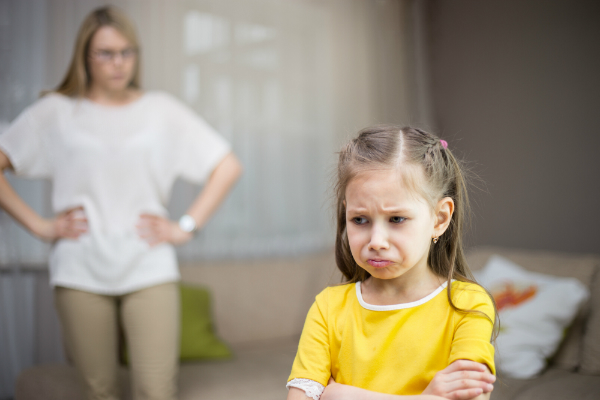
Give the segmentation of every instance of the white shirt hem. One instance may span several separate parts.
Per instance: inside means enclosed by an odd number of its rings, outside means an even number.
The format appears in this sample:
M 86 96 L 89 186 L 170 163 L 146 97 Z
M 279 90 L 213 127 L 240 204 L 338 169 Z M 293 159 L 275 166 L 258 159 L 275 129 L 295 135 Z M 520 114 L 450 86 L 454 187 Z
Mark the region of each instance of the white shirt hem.
M 149 280 L 145 282 L 139 282 L 134 285 L 130 285 L 126 287 L 115 289 L 108 289 L 105 287 L 95 287 L 92 285 L 88 285 L 77 282 L 73 282 L 57 279 L 50 280 L 50 286 L 54 288 L 54 287 L 58 286 L 78 290 L 99 294 L 116 296 L 130 293 L 151 287 L 166 283 L 174 282 L 178 282 L 182 279 L 178 276 L 172 277 L 162 277 L 157 279 Z

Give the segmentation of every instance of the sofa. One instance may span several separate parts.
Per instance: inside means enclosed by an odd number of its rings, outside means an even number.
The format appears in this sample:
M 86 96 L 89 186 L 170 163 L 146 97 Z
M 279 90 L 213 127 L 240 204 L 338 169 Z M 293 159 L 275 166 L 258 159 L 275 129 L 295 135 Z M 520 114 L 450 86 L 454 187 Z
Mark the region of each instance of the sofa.
M 182 278 L 185 283 L 208 286 L 212 293 L 213 316 L 217 332 L 234 350 L 236 356 L 232 360 L 186 362 L 181 365 L 179 383 L 181 400 L 201 399 L 222 400 L 282 400 L 287 395 L 285 385 L 293 360 L 305 316 L 316 294 L 326 286 L 340 282 L 340 275 L 335 266 L 333 254 L 329 252 L 310 256 L 282 259 L 222 262 L 181 263 Z M 509 249 L 496 247 L 478 247 L 469 252 L 469 262 L 473 269 L 480 269 L 492 254 L 499 254 L 529 270 L 560 276 L 571 276 L 578 279 L 590 289 L 591 297 L 572 325 L 560 348 L 541 375 L 531 379 L 513 379 L 500 375 L 492 395 L 493 400 L 518 400 L 541 399 L 556 400 L 579 399 L 600 400 L 600 256 Z M 17 379 L 15 400 L 54 399 L 66 400 L 83 398 L 81 385 L 75 371 L 70 365 L 40 365 L 24 370 Z M 128 373 L 124 368 L 120 375 L 125 400 L 131 398 Z
M 530 379 L 517 379 L 504 376 L 500 372 L 491 397 L 494 400 L 526 400 L 543 399 L 554 400 L 583 399 L 600 399 L 600 256 L 594 255 L 560 253 L 547 251 L 520 250 L 497 247 L 477 247 L 468 253 L 468 262 L 473 271 L 481 269 L 493 254 L 497 254 L 511 261 L 529 271 L 562 277 L 572 277 L 577 279 L 589 289 L 590 296 L 568 330 L 559 348 L 540 375 Z

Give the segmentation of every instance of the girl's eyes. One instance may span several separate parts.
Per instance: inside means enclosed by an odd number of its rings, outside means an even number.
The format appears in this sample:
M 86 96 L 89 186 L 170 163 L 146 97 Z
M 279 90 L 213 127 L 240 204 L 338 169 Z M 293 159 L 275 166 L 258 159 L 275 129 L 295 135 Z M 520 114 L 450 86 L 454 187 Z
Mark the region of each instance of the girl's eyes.
M 404 217 L 394 216 L 389 219 L 390 223 L 398 224 L 403 222 L 407 219 Z M 355 217 L 351 219 L 355 224 L 360 225 L 367 223 L 368 221 L 366 218 L 362 217 Z
M 390 218 L 390 222 L 395 223 L 399 223 L 403 222 L 406 218 L 397 216 L 395 216 Z

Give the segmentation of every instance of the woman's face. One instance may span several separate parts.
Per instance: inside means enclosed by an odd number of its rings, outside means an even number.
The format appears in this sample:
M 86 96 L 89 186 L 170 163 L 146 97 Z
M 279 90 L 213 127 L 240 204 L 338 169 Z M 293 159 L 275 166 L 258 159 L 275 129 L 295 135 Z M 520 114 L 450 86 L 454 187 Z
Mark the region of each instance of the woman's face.
M 90 87 L 110 92 L 117 92 L 125 90 L 129 85 L 133 77 L 135 67 L 137 60 L 137 51 L 133 46 L 118 30 L 111 26 L 103 26 L 96 31 L 90 42 L 88 53 L 88 69 L 90 76 Z

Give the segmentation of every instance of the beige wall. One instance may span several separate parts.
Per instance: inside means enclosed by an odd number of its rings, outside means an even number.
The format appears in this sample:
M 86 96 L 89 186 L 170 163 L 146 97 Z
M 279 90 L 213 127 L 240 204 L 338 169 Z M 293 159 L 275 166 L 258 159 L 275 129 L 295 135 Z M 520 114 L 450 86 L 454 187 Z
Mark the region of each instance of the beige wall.
M 433 104 L 438 132 L 447 140 L 452 148 L 461 152 L 485 182 L 484 190 L 475 191 L 473 197 L 476 215 L 471 243 L 570 251 L 600 252 L 600 240 L 597 229 L 600 225 L 600 111 L 600 3 L 594 1 L 550 0 L 499 0 L 491 1 L 454 0 L 427 2 L 426 15 Z

